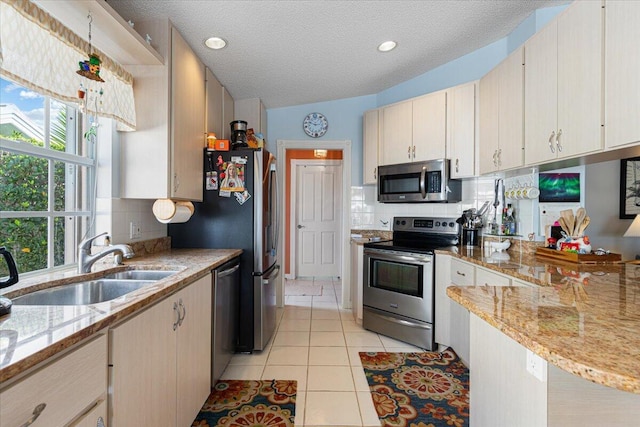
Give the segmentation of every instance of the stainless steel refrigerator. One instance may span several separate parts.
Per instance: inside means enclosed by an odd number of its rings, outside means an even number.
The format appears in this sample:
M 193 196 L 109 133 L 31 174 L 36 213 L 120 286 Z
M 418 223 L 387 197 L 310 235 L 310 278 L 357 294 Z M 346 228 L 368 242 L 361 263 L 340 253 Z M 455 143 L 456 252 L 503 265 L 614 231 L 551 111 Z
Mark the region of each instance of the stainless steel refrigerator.
M 204 158 L 205 177 L 203 203 L 194 203 L 195 211 L 189 222 L 179 224 L 170 224 L 168 230 L 173 248 L 242 248 L 238 314 L 238 335 L 236 352 L 251 352 L 255 350 L 263 350 L 275 331 L 276 321 L 276 280 L 280 270 L 276 255 L 278 228 L 276 166 L 275 157 L 264 149 L 257 150 L 211 151 L 205 149 Z

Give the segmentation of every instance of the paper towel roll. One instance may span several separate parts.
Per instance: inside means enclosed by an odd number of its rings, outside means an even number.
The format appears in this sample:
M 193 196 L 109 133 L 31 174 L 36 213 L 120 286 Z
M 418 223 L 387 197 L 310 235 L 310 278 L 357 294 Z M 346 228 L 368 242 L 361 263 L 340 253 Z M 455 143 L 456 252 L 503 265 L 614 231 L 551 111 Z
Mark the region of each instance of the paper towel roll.
M 170 199 L 157 199 L 153 206 L 153 212 L 159 222 L 166 224 L 171 223 L 182 223 L 188 221 L 194 212 L 194 205 L 190 202 L 185 202 L 181 201 L 175 202 Z

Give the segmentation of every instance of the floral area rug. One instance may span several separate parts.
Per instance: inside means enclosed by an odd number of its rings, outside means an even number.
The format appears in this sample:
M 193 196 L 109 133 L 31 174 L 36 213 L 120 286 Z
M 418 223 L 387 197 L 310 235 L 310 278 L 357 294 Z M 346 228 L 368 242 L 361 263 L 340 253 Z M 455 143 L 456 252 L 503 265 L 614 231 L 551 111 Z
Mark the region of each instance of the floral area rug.
M 236 380 L 221 380 L 216 383 L 210 395 L 193 423 L 191 427 L 212 427 L 216 426 L 233 427 L 263 426 L 276 427 L 283 427 L 294 426 L 297 381 L 275 380 L 252 381 Z
M 359 352 L 360 357 L 370 389 L 373 402 L 382 426 L 397 427 L 433 427 L 448 426 L 461 427 L 469 425 L 469 371 L 452 349 L 448 348 L 442 352 L 389 353 L 383 352 Z

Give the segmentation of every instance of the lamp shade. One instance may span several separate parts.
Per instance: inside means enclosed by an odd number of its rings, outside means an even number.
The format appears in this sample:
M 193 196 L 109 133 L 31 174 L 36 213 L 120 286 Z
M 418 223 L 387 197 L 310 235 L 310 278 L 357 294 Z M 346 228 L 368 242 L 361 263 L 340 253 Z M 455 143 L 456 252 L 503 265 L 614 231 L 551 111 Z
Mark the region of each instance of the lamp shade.
M 626 237 L 640 237 L 640 214 L 638 214 L 633 221 L 623 236 Z

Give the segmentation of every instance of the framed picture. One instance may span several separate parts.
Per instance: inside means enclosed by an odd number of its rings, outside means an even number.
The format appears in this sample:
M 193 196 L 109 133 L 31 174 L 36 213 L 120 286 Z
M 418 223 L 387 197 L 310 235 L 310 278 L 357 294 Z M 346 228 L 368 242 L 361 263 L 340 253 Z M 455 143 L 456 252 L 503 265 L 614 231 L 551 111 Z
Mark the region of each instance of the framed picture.
M 619 219 L 632 219 L 638 214 L 640 214 L 640 157 L 633 157 L 635 158 L 621 159 L 620 191 L 620 206 Z

